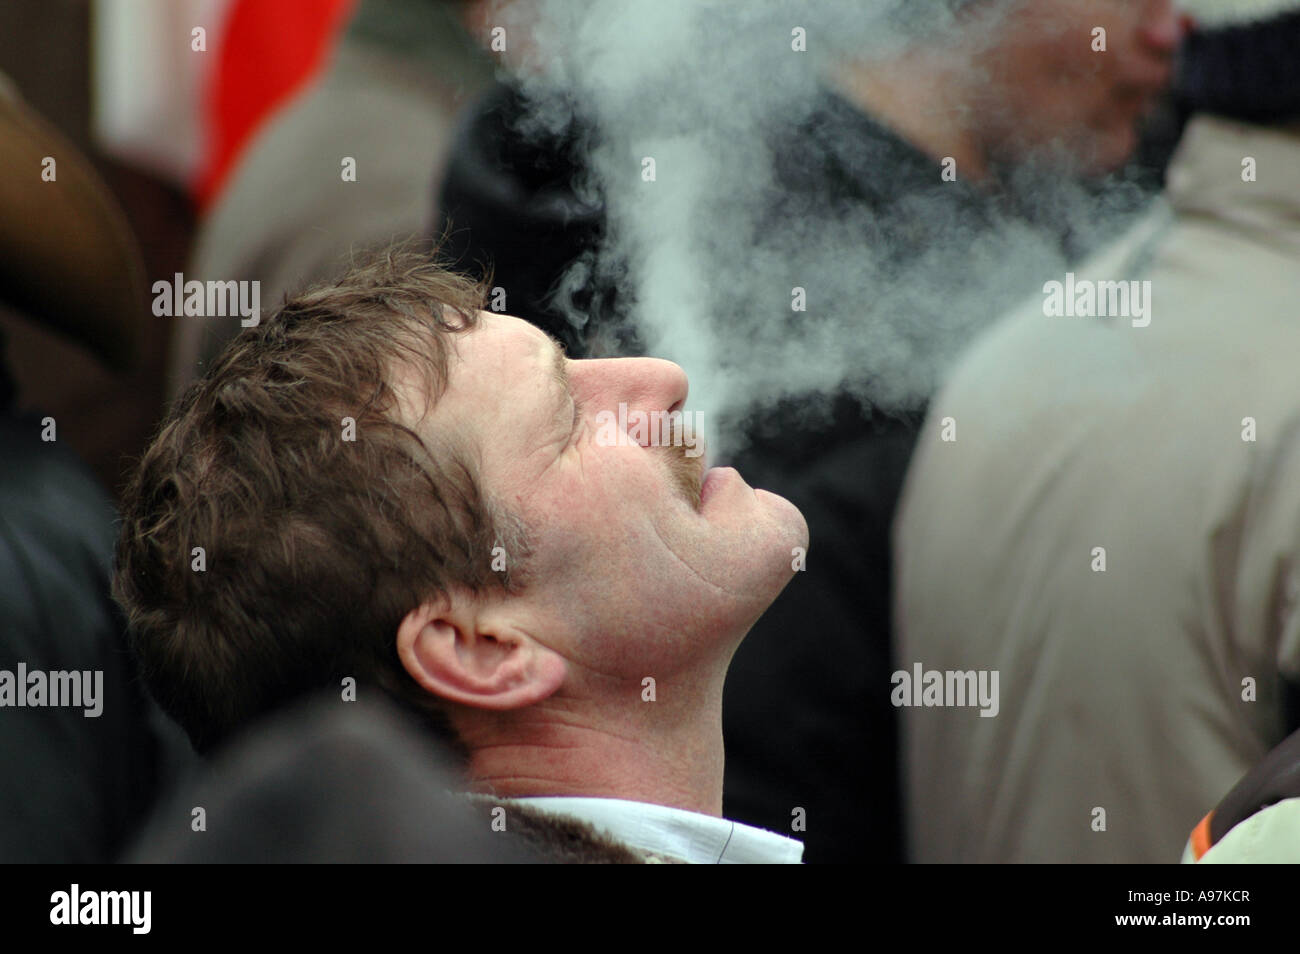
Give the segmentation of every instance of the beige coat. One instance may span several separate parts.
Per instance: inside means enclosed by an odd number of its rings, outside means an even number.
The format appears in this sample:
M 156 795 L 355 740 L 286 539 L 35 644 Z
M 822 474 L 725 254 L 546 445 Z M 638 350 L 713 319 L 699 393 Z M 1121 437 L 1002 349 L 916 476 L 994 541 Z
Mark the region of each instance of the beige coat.
M 1150 280 L 1150 319 L 1044 316 L 1046 294 L 988 331 L 964 357 L 933 404 L 910 471 L 895 529 L 898 669 L 999 671 L 998 715 L 982 718 L 977 708 L 903 708 L 910 857 L 925 861 L 1178 861 L 1190 830 L 1259 758 L 1284 737 L 1278 676 L 1300 674 L 1300 324 L 1300 137 L 1202 117 L 1191 123 L 1170 170 L 1167 202 L 1124 241 L 1077 271 L 1076 280 Z

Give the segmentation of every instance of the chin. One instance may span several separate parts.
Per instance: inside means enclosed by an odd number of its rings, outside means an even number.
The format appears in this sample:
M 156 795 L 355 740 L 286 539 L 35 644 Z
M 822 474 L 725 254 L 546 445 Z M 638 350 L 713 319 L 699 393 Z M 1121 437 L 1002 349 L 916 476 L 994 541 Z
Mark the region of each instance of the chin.
M 766 490 L 755 489 L 755 497 L 761 505 L 771 510 L 778 521 L 788 529 L 788 538 L 790 542 L 790 548 L 799 547 L 807 549 L 809 542 L 809 530 L 803 514 L 795 505 L 785 498 Z
M 755 490 L 755 503 L 763 512 L 762 522 L 764 526 L 761 543 L 757 542 L 753 550 L 756 567 L 765 567 L 755 588 L 766 595 L 763 611 L 773 601 L 798 573 L 806 570 L 809 546 L 809 530 L 805 519 L 800 510 L 784 497 L 762 490 Z
M 1084 159 L 1082 166 L 1082 173 L 1092 176 L 1101 176 L 1117 171 L 1125 165 L 1136 150 L 1138 143 L 1138 136 L 1135 122 L 1129 122 L 1120 127 L 1099 131 L 1094 137 L 1086 141 L 1077 154 Z

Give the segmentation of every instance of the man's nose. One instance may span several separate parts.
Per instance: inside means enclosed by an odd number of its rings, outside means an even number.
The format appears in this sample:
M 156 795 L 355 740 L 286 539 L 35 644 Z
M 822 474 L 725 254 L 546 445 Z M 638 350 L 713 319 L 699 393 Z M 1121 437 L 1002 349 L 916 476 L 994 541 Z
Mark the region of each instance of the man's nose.
M 617 412 L 619 404 L 625 404 L 629 410 L 652 412 L 683 410 L 689 389 L 689 384 L 685 371 L 674 362 L 654 358 L 585 359 L 571 366 L 571 377 L 580 378 L 584 399 L 597 411 L 605 409 Z
M 1156 53 L 1171 54 L 1175 53 L 1191 27 L 1190 18 L 1179 9 L 1174 0 L 1156 0 L 1152 9 L 1146 13 L 1139 34 L 1143 43 Z

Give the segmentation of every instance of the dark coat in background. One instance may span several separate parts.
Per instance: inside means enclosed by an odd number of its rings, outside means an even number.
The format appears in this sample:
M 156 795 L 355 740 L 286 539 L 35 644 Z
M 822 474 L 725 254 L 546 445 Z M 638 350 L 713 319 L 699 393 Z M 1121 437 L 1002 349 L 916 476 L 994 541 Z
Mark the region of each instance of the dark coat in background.
M 16 673 L 21 662 L 28 672 L 102 672 L 98 716 L 86 717 L 84 707 L 3 707 L 0 716 L 0 862 L 101 863 L 114 859 L 160 790 L 188 760 L 188 745 L 146 696 L 126 647 L 122 616 L 108 595 L 117 517 L 109 499 L 80 460 L 64 444 L 42 440 L 42 416 L 16 413 L 0 406 L 0 670 Z M 0 391 L 6 386 L 0 369 Z

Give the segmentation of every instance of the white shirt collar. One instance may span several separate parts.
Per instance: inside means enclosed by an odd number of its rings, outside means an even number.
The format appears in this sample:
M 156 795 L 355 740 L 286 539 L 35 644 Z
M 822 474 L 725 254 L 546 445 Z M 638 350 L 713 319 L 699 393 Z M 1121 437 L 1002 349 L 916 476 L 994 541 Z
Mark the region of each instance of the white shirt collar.
M 800 841 L 765 830 L 722 818 L 645 802 L 606 798 L 546 796 L 519 798 L 512 801 L 551 814 L 565 815 L 586 822 L 614 839 L 638 849 L 676 858 L 692 863 L 715 864 L 773 863 L 800 864 L 804 847 Z

